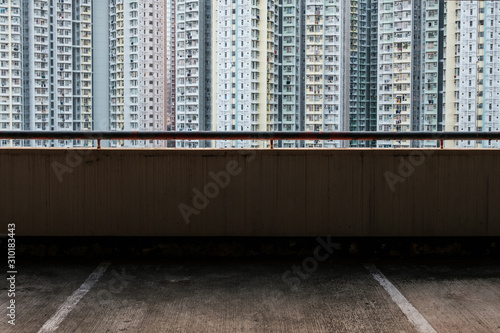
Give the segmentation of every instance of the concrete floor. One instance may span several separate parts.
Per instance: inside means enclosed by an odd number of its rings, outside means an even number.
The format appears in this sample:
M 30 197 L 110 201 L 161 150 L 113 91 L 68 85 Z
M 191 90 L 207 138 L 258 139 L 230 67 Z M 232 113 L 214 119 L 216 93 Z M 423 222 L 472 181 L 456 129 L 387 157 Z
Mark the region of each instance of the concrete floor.
M 97 261 L 60 261 L 18 262 L 16 302 L 16 326 L 7 325 L 7 288 L 3 287 L 0 303 L 1 313 L 0 332 L 86 332 L 344 332 L 500 332 L 500 264 L 493 260 L 376 261 L 371 262 L 414 309 L 413 313 L 423 318 L 431 329 L 416 326 L 391 295 L 364 265 L 362 261 L 332 259 L 318 264 L 300 259 L 238 259 L 176 260 L 112 261 L 94 285 L 88 288 L 80 288 L 101 263 Z M 293 273 L 293 267 L 303 265 L 311 272 Z M 82 297 L 75 304 L 75 295 Z

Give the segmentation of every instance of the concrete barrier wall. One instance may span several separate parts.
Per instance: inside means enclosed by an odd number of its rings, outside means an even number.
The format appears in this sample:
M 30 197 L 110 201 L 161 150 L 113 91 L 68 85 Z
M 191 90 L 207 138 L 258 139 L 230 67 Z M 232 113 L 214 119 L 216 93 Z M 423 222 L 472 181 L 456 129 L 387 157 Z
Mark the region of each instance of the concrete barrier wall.
M 87 236 L 313 236 L 319 235 L 348 236 L 500 236 L 500 151 L 489 150 L 256 150 L 127 150 L 0 149 L 0 217 L 6 234 L 7 223 L 16 223 L 16 235 Z

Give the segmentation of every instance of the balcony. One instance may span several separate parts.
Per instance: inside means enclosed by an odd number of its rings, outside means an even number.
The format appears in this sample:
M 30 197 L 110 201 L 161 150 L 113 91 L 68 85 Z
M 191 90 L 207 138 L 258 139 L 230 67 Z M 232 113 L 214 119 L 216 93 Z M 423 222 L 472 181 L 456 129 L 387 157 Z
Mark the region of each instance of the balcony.
M 493 150 L 362 150 L 337 149 L 317 150 L 304 149 L 292 150 L 178 150 L 94 149 L 85 151 L 62 149 L 14 149 L 1 149 L 0 180 L 10 191 L 4 193 L 0 215 L 3 220 L 13 221 L 23 212 L 23 224 L 19 223 L 17 233 L 21 235 L 96 236 L 202 236 L 207 235 L 230 236 L 309 236 L 334 234 L 340 236 L 500 236 L 500 206 L 487 204 L 500 196 L 500 186 L 485 186 L 500 183 L 499 173 L 490 165 L 500 163 L 500 152 Z M 219 175 L 221 170 L 230 174 L 231 186 L 220 190 L 224 196 L 204 195 L 208 184 L 217 184 L 209 175 L 211 170 Z M 190 224 L 186 224 L 179 210 L 179 203 L 191 204 L 193 200 L 210 200 L 210 209 L 189 216 Z M 398 170 L 402 158 L 410 165 L 417 159 L 423 159 L 424 164 L 414 165 L 412 175 L 401 176 Z M 227 214 L 227 206 L 249 208 L 240 212 L 237 219 Z M 255 187 L 252 179 L 272 179 Z M 41 206 L 40 199 L 48 195 L 53 199 Z M 473 178 L 475 182 L 456 182 L 465 177 Z M 294 207 L 295 214 L 286 214 L 288 207 Z M 403 177 L 404 181 L 395 181 L 390 175 Z M 25 210 L 26 205 L 37 206 L 36 210 Z M 311 172 L 308 166 L 325 172 Z M 380 175 L 374 175 L 372 170 L 381 170 Z M 304 196 L 315 199 L 303 201 Z M 27 169 L 26 165 L 38 165 Z M 12 200 L 20 196 L 24 200 Z M 143 162 L 147 155 L 148 163 Z

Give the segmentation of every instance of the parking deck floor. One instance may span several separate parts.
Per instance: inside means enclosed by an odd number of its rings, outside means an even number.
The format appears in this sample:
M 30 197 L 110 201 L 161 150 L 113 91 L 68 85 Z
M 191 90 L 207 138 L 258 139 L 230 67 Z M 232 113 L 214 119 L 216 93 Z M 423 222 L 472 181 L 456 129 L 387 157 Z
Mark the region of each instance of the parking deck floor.
M 165 259 L 93 261 L 47 259 L 19 261 L 16 279 L 16 309 L 15 326 L 7 324 L 8 286 L 4 283 L 0 303 L 1 313 L 0 332 L 264 332 L 500 332 L 500 263 L 494 260 L 383 260 L 367 261 L 344 259 L 314 260 L 310 257 L 279 259 Z

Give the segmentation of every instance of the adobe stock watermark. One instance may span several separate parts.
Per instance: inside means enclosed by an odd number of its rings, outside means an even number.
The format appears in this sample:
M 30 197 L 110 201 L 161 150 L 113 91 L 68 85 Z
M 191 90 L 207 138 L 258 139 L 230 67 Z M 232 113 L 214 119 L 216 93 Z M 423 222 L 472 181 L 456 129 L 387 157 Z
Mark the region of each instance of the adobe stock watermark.
M 424 164 L 428 156 L 432 155 L 435 151 L 423 150 L 424 151 L 419 150 L 417 151 L 413 151 L 407 158 L 403 157 L 400 157 L 400 162 L 397 169 L 397 174 L 390 171 L 385 171 L 384 176 L 389 187 L 393 193 L 396 191 L 396 184 L 400 183 L 404 183 L 416 170 L 420 166 Z
M 207 208 L 211 201 L 219 195 L 221 191 L 229 186 L 232 178 L 241 174 L 243 170 L 243 166 L 235 160 L 228 161 L 223 169 L 217 172 L 210 171 L 208 174 L 210 181 L 205 184 L 201 189 L 195 188 L 192 190 L 194 195 L 191 204 L 181 203 L 178 206 L 179 210 L 186 224 L 189 225 L 192 215 L 199 215 L 203 210 Z M 255 159 L 256 155 L 255 150 L 250 151 L 246 151 L 238 151 L 239 155 L 246 157 L 246 164 L 250 163 Z
M 294 265 L 280 276 L 282 281 L 292 292 L 298 292 L 300 286 L 303 281 L 309 279 L 311 275 L 317 271 L 319 264 L 329 259 L 333 252 L 340 249 L 340 244 L 332 242 L 331 236 L 327 236 L 326 239 L 319 237 L 317 238 L 318 246 L 313 250 L 313 255 L 303 259 L 300 265 Z M 251 316 L 255 326 L 262 323 L 271 311 L 284 303 L 285 299 L 285 292 L 281 290 L 277 289 L 272 291 L 266 299 L 262 303 L 262 309 Z
M 384 172 L 384 177 L 392 193 L 396 192 L 396 184 L 400 183 L 404 183 L 416 170 L 416 169 L 424 164 L 428 157 L 440 149 L 420 149 L 412 151 L 408 157 L 406 158 L 402 156 L 399 158 L 400 162 L 397 169 L 397 173 L 389 171 Z M 432 140 L 440 141 L 440 135 L 438 134 Z
M 305 258 L 300 265 L 294 265 L 291 270 L 284 272 L 282 276 L 282 281 L 293 291 L 297 291 L 302 281 L 308 279 L 310 275 L 317 271 L 319 263 L 326 261 L 334 251 L 340 249 L 340 244 L 331 242 L 331 236 L 327 236 L 326 241 L 320 237 L 317 238 L 318 245 L 313 252 L 313 255 Z
M 7 310 L 7 321 L 9 324 L 14 326 L 16 323 L 16 276 L 17 272 L 16 263 L 16 246 L 15 233 L 16 225 L 13 223 L 7 225 L 7 247 L 8 251 L 7 264 L 7 278 L 8 284 L 7 295 L 9 299 Z
M 85 319 L 93 320 L 101 314 L 107 309 L 116 309 L 122 307 L 126 307 L 131 305 L 126 299 L 119 301 L 116 297 L 127 288 L 135 277 L 134 275 L 130 275 L 126 272 L 125 267 L 122 267 L 121 272 L 114 269 L 110 272 L 113 276 L 105 286 L 96 292 L 96 299 L 85 298 L 81 300 L 79 307 L 83 308 L 87 306 L 91 308 L 86 313 Z M 82 327 L 83 321 L 72 321 L 67 324 L 67 332 L 81 333 L 88 332 Z
M 93 149 L 97 148 L 89 147 L 85 149 L 71 149 L 66 153 L 64 162 L 59 161 L 55 161 L 51 163 L 52 168 L 59 182 L 62 183 L 64 179 L 63 176 L 66 174 L 71 174 L 75 168 L 79 167 L 84 161 L 84 157 L 90 155 Z M 89 141 L 102 140 L 102 136 L 90 133 L 85 135 L 84 141 Z

